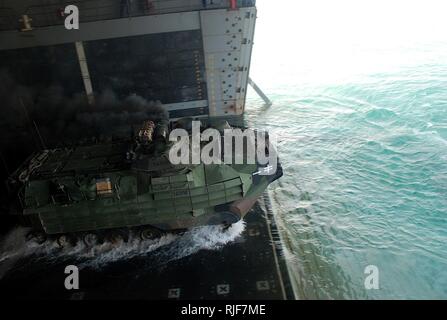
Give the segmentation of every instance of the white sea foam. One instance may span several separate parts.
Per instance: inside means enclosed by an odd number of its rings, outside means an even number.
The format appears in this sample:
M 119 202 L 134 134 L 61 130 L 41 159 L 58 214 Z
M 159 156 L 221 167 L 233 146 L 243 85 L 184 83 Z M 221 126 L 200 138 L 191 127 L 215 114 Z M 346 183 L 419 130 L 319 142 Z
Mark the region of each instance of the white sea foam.
M 81 240 L 75 246 L 60 248 L 56 241 L 50 240 L 41 245 L 24 239 L 28 229 L 24 228 L 15 228 L 0 241 L 0 278 L 17 263 L 19 259 L 25 258 L 29 259 L 30 263 L 63 261 L 68 259 L 78 261 L 78 267 L 100 268 L 113 262 L 120 261 L 150 254 L 156 255 L 164 262 L 176 260 L 196 253 L 201 250 L 219 250 L 225 245 L 232 242 L 240 236 L 245 228 L 245 224 L 242 220 L 223 232 L 222 226 L 209 226 L 197 227 L 178 235 L 168 234 L 156 240 L 140 240 L 137 234 L 130 234 L 128 242 L 121 242 L 114 244 L 108 242 L 91 247 L 87 247 Z

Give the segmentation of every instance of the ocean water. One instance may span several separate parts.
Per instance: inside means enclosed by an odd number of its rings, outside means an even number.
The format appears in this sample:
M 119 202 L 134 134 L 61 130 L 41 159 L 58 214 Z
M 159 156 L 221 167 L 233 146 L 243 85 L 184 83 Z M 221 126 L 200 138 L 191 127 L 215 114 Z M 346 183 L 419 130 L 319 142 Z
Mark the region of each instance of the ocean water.
M 254 92 L 250 92 L 247 107 L 247 116 L 250 124 L 259 128 L 267 128 L 278 137 L 278 149 L 285 175 L 270 188 L 289 252 L 288 261 L 300 298 L 349 299 L 447 299 L 447 41 L 436 40 L 380 45 L 371 43 L 364 39 L 310 58 L 313 49 L 303 43 L 304 54 L 297 51 L 297 45 L 285 45 L 285 51 L 277 47 L 277 58 L 266 45 L 282 45 L 267 37 L 267 29 L 276 27 L 259 19 L 257 38 L 261 45 L 255 49 L 252 70 L 253 78 L 273 101 L 273 106 L 266 107 Z M 364 284 L 366 276 L 365 267 L 375 265 L 379 271 L 379 289 L 366 289 Z M 263 17 L 268 20 L 268 11 Z

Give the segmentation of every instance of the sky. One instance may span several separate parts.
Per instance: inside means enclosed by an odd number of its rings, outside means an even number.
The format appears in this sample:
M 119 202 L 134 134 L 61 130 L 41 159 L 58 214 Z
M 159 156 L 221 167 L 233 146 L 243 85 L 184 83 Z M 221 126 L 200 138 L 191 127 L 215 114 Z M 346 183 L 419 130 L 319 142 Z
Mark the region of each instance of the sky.
M 423 54 L 418 56 L 416 51 L 429 50 L 431 44 L 442 41 L 447 42 L 447 1 L 441 0 L 257 0 L 258 13 L 251 76 L 261 82 L 288 73 L 297 73 L 303 75 L 303 81 L 335 81 L 341 77 L 345 78 L 360 70 L 367 72 L 373 70 L 379 72 L 424 56 Z M 404 53 L 411 51 L 411 55 Z

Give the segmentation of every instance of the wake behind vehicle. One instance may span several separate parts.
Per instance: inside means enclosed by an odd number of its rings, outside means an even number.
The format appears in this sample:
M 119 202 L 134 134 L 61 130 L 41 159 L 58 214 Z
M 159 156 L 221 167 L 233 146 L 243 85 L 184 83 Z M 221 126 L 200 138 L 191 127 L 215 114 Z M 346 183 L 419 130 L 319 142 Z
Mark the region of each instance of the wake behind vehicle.
M 13 198 L 12 212 L 33 228 L 30 237 L 41 243 L 49 237 L 55 239 L 62 245 L 82 240 L 88 245 L 104 241 L 127 240 L 130 231 L 136 231 L 142 239 L 150 239 L 158 237 L 165 233 L 206 225 L 221 225 L 227 227 L 243 218 L 270 183 L 282 176 L 281 165 L 267 175 L 258 174 L 266 168 L 258 163 L 228 164 L 172 164 L 168 153 L 175 143 L 169 140 L 171 125 L 166 121 L 153 122 L 147 119 L 138 131 L 129 139 L 90 143 L 72 147 L 43 150 L 31 156 L 8 180 Z M 184 128 L 190 131 L 190 120 L 177 122 L 177 128 Z M 229 127 L 227 122 L 202 127 L 212 127 L 222 130 Z

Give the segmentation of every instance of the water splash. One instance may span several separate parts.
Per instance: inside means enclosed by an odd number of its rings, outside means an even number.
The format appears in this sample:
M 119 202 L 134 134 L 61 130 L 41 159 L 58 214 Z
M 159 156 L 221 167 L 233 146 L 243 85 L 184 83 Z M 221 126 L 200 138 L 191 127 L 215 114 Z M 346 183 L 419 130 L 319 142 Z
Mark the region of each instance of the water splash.
M 81 240 L 76 245 L 60 248 L 55 240 L 48 240 L 41 245 L 24 239 L 29 229 L 20 227 L 12 230 L 0 241 L 0 280 L 20 259 L 28 259 L 30 263 L 55 263 L 70 260 L 76 262 L 79 268 L 89 267 L 99 269 L 111 263 L 150 255 L 157 258 L 160 263 L 168 263 L 194 254 L 201 250 L 219 250 L 225 245 L 234 241 L 240 236 L 245 229 L 245 222 L 241 221 L 224 231 L 221 226 L 206 226 L 193 228 L 182 234 L 168 234 L 156 240 L 140 240 L 136 233 L 131 233 L 127 242 L 122 241 L 114 244 L 108 242 L 91 247 L 86 246 Z

